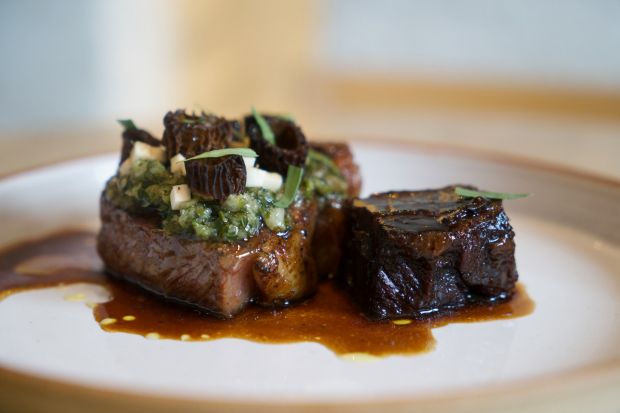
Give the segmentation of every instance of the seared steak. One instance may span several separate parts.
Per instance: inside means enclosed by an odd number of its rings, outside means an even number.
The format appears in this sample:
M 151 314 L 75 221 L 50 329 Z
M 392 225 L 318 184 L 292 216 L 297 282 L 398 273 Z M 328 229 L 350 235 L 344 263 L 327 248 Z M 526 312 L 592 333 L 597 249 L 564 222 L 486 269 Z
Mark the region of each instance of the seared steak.
M 514 257 L 514 234 L 500 201 L 481 198 L 462 198 L 455 194 L 453 186 L 435 190 L 379 193 L 367 198 L 353 201 L 343 275 L 346 287 L 363 312 L 371 319 L 402 318 L 425 318 L 438 315 L 474 303 L 492 304 L 509 298 L 512 294 L 518 277 Z
M 133 215 L 113 205 L 102 195 L 100 208 L 102 225 L 97 242 L 98 251 L 106 265 L 106 270 L 116 276 L 140 285 L 147 289 L 171 299 L 194 305 L 222 317 L 231 317 L 251 301 L 266 305 L 281 306 L 303 298 L 315 290 L 317 281 L 316 271 L 310 251 L 310 243 L 316 218 L 316 206 L 309 204 L 291 211 L 294 217 L 295 226 L 291 229 L 287 237 L 281 237 L 265 227 L 258 234 L 247 241 L 233 244 L 229 243 L 192 240 L 168 234 L 161 230 L 158 218 Z
M 192 305 L 221 317 L 231 317 L 252 302 L 268 306 L 284 306 L 307 297 L 315 291 L 319 275 L 334 274 L 340 265 L 345 231 L 344 214 L 340 204 L 328 203 L 319 212 L 317 201 L 306 201 L 302 205 L 290 207 L 292 227 L 286 235 L 276 234 L 264 226 L 256 236 L 246 241 L 234 243 L 194 240 L 167 233 L 161 229 L 161 218 L 157 215 L 139 215 L 130 213 L 113 205 L 103 194 L 101 198 L 100 211 L 102 226 L 98 236 L 97 248 L 110 274 L 137 284 L 151 291 L 173 300 Z M 357 195 L 360 181 L 357 167 L 346 144 L 320 144 L 338 150 L 334 162 L 354 186 L 353 194 Z

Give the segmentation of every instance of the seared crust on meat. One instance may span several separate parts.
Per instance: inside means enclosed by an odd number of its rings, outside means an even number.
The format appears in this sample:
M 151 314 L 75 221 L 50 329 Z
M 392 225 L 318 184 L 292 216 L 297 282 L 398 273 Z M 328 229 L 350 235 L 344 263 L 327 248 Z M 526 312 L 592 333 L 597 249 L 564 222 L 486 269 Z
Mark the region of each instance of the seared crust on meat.
M 149 290 L 170 299 L 192 305 L 221 317 L 232 317 L 251 302 L 267 306 L 281 307 L 303 299 L 315 292 L 319 276 L 335 275 L 339 267 L 345 235 L 346 219 L 342 203 L 329 203 L 320 210 L 316 201 L 306 201 L 288 208 L 292 226 L 285 234 L 276 234 L 265 226 L 253 237 L 246 241 L 231 243 L 195 240 L 165 233 L 161 228 L 159 216 L 144 216 L 130 213 L 113 205 L 103 194 L 100 201 L 101 228 L 97 241 L 97 248 L 109 274 L 140 285 Z M 358 194 L 360 181 L 358 168 L 353 161 L 351 153 L 346 144 L 320 144 L 321 151 L 332 158 L 349 182 L 351 195 Z
M 292 220 L 298 230 L 293 230 L 285 237 L 271 237 L 265 240 L 256 259 L 253 270 L 254 280 L 258 288 L 257 302 L 264 305 L 282 306 L 305 297 L 309 291 L 315 291 L 318 280 L 315 262 L 311 251 L 314 228 L 317 221 L 317 204 L 313 203 L 307 203 L 301 208 L 297 208 L 292 211 Z M 289 252 L 296 251 L 295 255 Z
M 410 317 L 424 318 L 437 316 L 470 304 L 491 304 L 503 301 L 512 295 L 518 277 L 514 256 L 514 233 L 500 201 L 481 198 L 459 198 L 452 186 L 434 190 L 392 192 L 376 194 L 364 199 L 354 201 L 352 206 L 343 281 L 353 298 L 368 318 L 377 319 Z
M 246 241 L 233 244 L 186 239 L 168 234 L 161 230 L 157 219 L 132 215 L 114 206 L 102 195 L 101 202 L 101 216 L 102 226 L 97 239 L 97 249 L 105 264 L 107 271 L 116 276 L 140 285 L 167 298 L 193 305 L 222 317 L 232 317 L 250 302 L 255 302 L 265 305 L 281 306 L 302 299 L 315 291 L 317 278 L 313 258 L 310 252 L 310 242 L 316 216 L 316 207 L 305 205 L 293 212 L 300 218 L 284 238 L 265 227 L 257 235 Z M 255 264 L 258 258 L 265 256 L 274 257 L 280 264 L 273 272 L 257 274 Z

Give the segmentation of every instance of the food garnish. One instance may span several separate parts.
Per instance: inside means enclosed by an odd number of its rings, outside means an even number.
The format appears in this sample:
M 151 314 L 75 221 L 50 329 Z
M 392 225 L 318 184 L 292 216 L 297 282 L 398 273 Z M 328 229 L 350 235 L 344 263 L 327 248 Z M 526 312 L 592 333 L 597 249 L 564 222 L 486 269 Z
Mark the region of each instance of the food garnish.
M 127 162 L 127 160 L 132 154 L 132 152 L 136 143 L 140 143 L 148 145 L 155 148 L 160 148 L 162 142 L 151 135 L 148 131 L 137 128 L 134 122 L 130 119 L 119 119 L 118 122 L 123 126 L 124 130 L 122 134 L 123 143 L 121 151 L 121 156 L 119 164 L 124 164 L 123 171 L 126 172 L 131 165 L 131 160 Z
M 304 169 L 293 165 L 289 165 L 285 184 L 284 193 L 281 198 L 276 201 L 275 206 L 283 208 L 287 208 L 294 200 L 297 192 L 301 183 L 303 177 Z
M 530 193 L 516 193 L 498 192 L 482 191 L 470 189 L 462 187 L 455 187 L 455 193 L 461 197 L 470 198 L 480 197 L 490 199 L 507 200 L 523 198 L 527 197 L 531 195 Z
M 333 161 L 333 160 L 326 155 L 313 149 L 309 149 L 308 154 L 307 162 L 314 160 L 319 162 L 326 166 L 333 172 L 340 174 L 340 170 Z
M 220 149 L 229 147 L 233 137 L 233 130 L 231 122 L 224 118 L 211 114 L 202 113 L 198 115 L 192 114 L 188 114 L 183 110 L 178 110 L 174 112 L 168 112 L 164 118 L 164 124 L 165 128 L 163 136 L 163 143 L 167 150 L 167 156 L 170 158 L 179 153 L 188 158 L 216 149 Z M 188 122 L 189 119 L 194 122 Z
M 191 190 L 207 198 L 223 201 L 230 195 L 242 193 L 246 187 L 246 181 L 247 173 L 243 157 L 238 155 L 230 155 L 232 156 L 206 157 L 186 161 L 185 164 L 188 185 Z
M 301 129 L 293 122 L 285 120 L 278 116 L 259 115 L 254 109 L 254 114 L 245 117 L 245 129 L 250 142 L 250 147 L 258 153 L 261 168 L 284 175 L 286 175 L 289 165 L 294 165 L 299 167 L 303 167 L 306 161 L 308 150 L 308 143 Z M 267 132 L 267 138 L 264 137 Z
M 218 149 L 206 152 L 200 154 L 185 160 L 185 162 L 195 160 L 209 158 L 214 158 L 233 155 L 238 155 L 238 156 L 255 158 L 259 156 L 255 151 L 249 148 L 226 148 L 222 149 Z
M 133 119 L 118 119 L 117 122 L 123 126 L 125 130 L 131 130 L 138 129 L 132 120 Z
M 251 111 L 253 116 L 257 123 L 260 128 L 263 139 L 264 139 L 273 145 L 276 145 L 275 135 L 268 122 L 260 113 L 256 111 L 255 107 L 252 107 Z

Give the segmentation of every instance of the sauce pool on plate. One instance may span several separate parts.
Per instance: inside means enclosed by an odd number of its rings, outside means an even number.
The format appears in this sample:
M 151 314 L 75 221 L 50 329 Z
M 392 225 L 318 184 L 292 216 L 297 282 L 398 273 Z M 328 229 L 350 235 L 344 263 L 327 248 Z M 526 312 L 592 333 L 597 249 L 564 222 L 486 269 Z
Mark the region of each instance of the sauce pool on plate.
M 0 298 L 20 291 L 83 282 L 103 285 L 109 290 L 112 298 L 107 302 L 93 306 L 94 318 L 105 331 L 138 334 L 150 339 L 173 339 L 185 341 L 205 341 L 223 338 L 237 338 L 263 343 L 317 342 L 340 355 L 363 354 L 374 356 L 421 353 L 433 349 L 435 342 L 432 333 L 432 328 L 456 322 L 476 322 L 521 317 L 531 313 L 535 306 L 522 285 L 518 283 L 516 293 L 509 301 L 493 306 L 468 307 L 446 317 L 424 321 L 408 320 L 370 321 L 363 317 L 355 306 L 333 282 L 322 282 L 316 295 L 296 306 L 277 310 L 255 306 L 250 306 L 233 319 L 223 320 L 205 314 L 195 309 L 165 300 L 133 285 L 107 277 L 95 248 L 95 234 L 84 231 L 64 231 L 36 240 L 18 244 L 0 252 Z

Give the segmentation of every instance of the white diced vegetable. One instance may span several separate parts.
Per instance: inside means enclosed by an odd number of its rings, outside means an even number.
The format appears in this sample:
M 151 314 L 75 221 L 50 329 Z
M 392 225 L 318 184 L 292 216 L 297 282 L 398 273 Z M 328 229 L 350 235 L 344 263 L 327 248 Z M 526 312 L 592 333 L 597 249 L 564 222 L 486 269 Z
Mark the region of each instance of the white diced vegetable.
M 247 168 L 246 183 L 246 187 L 262 187 L 264 183 L 267 173 L 266 171 L 256 168 Z
M 245 164 L 246 170 L 250 170 L 249 169 L 254 167 L 256 159 L 257 158 L 251 157 L 243 157 L 243 160 Z
M 119 167 L 119 175 L 124 176 L 128 175 L 131 169 L 132 165 L 132 161 L 130 157 L 123 161 Z
M 273 191 L 279 190 L 282 185 L 283 180 L 281 175 L 277 173 L 271 173 L 261 169 L 257 168 L 248 168 L 247 171 L 246 183 L 246 187 L 261 187 Z
M 186 175 L 185 163 L 186 157 L 179 153 L 170 159 L 170 170 L 171 172 L 176 174 L 180 174 L 184 176 Z
M 143 142 L 137 141 L 134 145 L 132 149 L 130 158 L 131 158 L 133 162 L 140 159 L 149 160 L 156 160 L 162 162 L 166 160 L 165 148 L 161 146 L 157 146 L 157 147 L 149 145 Z
M 267 173 L 264 179 L 263 183 L 263 187 L 274 192 L 279 190 L 281 187 L 283 183 L 283 179 L 281 175 L 277 173 Z
M 187 202 L 191 200 L 191 192 L 189 188 L 186 184 L 179 185 L 173 186 L 170 194 L 171 210 L 177 210 L 182 209 Z
M 273 208 L 266 214 L 265 219 L 265 223 L 271 230 L 276 231 L 282 231 L 285 227 L 285 208 Z

